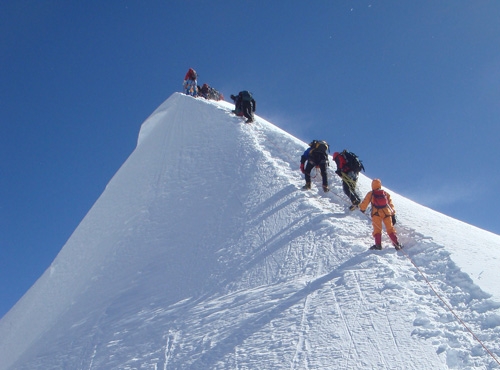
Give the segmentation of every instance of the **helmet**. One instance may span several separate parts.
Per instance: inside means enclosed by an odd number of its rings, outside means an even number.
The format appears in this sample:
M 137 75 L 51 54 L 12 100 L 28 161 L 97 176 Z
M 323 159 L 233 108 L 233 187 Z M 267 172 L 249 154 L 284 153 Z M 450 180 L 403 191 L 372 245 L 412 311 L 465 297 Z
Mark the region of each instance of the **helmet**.
M 339 152 L 334 152 L 333 155 L 333 159 L 334 161 L 337 157 L 338 155 L 339 157 Z
M 371 184 L 372 190 L 376 190 L 381 188 L 382 186 L 381 180 L 379 179 L 373 179 L 372 182 L 372 186 Z

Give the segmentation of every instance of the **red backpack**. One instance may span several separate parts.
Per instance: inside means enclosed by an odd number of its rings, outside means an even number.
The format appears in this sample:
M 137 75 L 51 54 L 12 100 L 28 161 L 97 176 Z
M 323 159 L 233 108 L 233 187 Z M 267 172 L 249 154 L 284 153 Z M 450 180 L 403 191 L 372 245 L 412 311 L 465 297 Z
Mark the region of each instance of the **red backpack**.
M 388 201 L 387 196 L 384 190 L 380 189 L 378 189 L 372 191 L 372 197 L 371 202 L 374 208 L 380 209 L 384 208 L 388 206 Z
M 186 79 L 196 80 L 197 78 L 197 74 L 195 70 L 191 68 L 188 71 L 187 75 L 186 76 L 187 78 Z

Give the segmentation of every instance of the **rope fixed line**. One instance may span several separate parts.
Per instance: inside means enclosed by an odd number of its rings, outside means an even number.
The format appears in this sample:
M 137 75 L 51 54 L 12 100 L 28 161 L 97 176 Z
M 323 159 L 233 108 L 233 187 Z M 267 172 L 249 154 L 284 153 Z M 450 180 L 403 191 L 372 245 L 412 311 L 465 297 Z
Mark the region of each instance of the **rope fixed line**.
M 430 288 L 434 293 L 459 322 L 472 336 L 483 348 L 493 359 L 496 363 L 500 365 L 499 359 L 494 355 L 492 351 L 487 348 L 486 346 L 478 337 L 468 326 L 458 315 L 453 309 L 438 292 L 434 288 L 428 279 L 425 275 L 409 255 L 402 249 L 400 250 L 403 254 L 412 264 L 417 270 L 424 279 Z
M 429 280 L 418 266 L 408 254 L 403 249 L 399 249 L 403 254 L 411 263 L 417 270 L 427 284 L 437 297 L 459 322 L 472 336 L 493 359 L 500 366 L 500 361 L 491 350 L 489 350 L 486 346 L 478 337 L 458 315 L 453 309 L 437 291 L 432 285 Z M 268 142 L 269 142 L 280 152 L 291 161 L 293 161 L 293 158 L 291 158 L 289 153 L 285 151 L 276 143 L 268 138 Z M 346 174 L 342 173 L 342 179 L 350 185 L 356 185 L 356 183 L 353 179 L 349 178 Z M 346 203 L 340 195 L 336 194 L 336 192 L 330 191 L 330 193 L 338 197 L 342 201 Z M 316 170 L 316 173 L 310 178 L 314 178 L 318 175 Z M 371 220 L 371 217 L 367 214 L 364 215 Z M 328 168 L 329 175 L 333 173 Z M 318 193 L 315 197 L 321 197 Z

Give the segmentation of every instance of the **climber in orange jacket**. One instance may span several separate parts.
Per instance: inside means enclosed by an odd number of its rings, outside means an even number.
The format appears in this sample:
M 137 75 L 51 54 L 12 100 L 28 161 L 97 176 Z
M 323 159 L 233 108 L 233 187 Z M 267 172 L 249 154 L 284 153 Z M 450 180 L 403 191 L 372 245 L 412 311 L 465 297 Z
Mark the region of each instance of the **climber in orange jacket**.
M 381 242 L 382 234 L 382 223 L 385 225 L 386 231 L 390 238 L 396 250 L 400 250 L 402 247 L 398 240 L 394 226 L 396 222 L 395 209 L 389 193 L 382 189 L 382 185 L 380 179 L 374 179 L 372 182 L 372 191 L 367 193 L 363 201 L 359 204 L 360 211 L 364 213 L 371 202 L 371 213 L 373 229 L 373 235 L 375 239 L 375 244 L 369 249 L 381 250 L 382 248 Z

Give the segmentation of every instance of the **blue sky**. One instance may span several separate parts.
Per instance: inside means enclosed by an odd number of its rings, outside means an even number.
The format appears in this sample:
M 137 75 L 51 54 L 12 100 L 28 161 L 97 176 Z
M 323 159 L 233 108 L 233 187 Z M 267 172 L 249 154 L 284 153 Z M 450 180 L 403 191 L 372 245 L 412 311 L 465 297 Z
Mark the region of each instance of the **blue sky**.
M 4 315 L 45 270 L 135 146 L 140 125 L 171 93 L 181 90 L 183 77 L 190 66 L 198 71 L 200 83 L 208 83 L 226 96 L 244 89 L 252 90 L 257 101 L 257 113 L 304 141 L 326 139 L 334 150 L 348 148 L 362 157 L 369 177 L 379 177 L 388 188 L 448 215 L 499 234 L 498 213 L 500 201 L 495 195 L 500 179 L 497 167 L 500 105 L 500 1 L 299 1 L 277 2 L 259 1 L 45 1 L 0 1 L 0 158 L 2 203 L 0 207 L 0 316 Z

